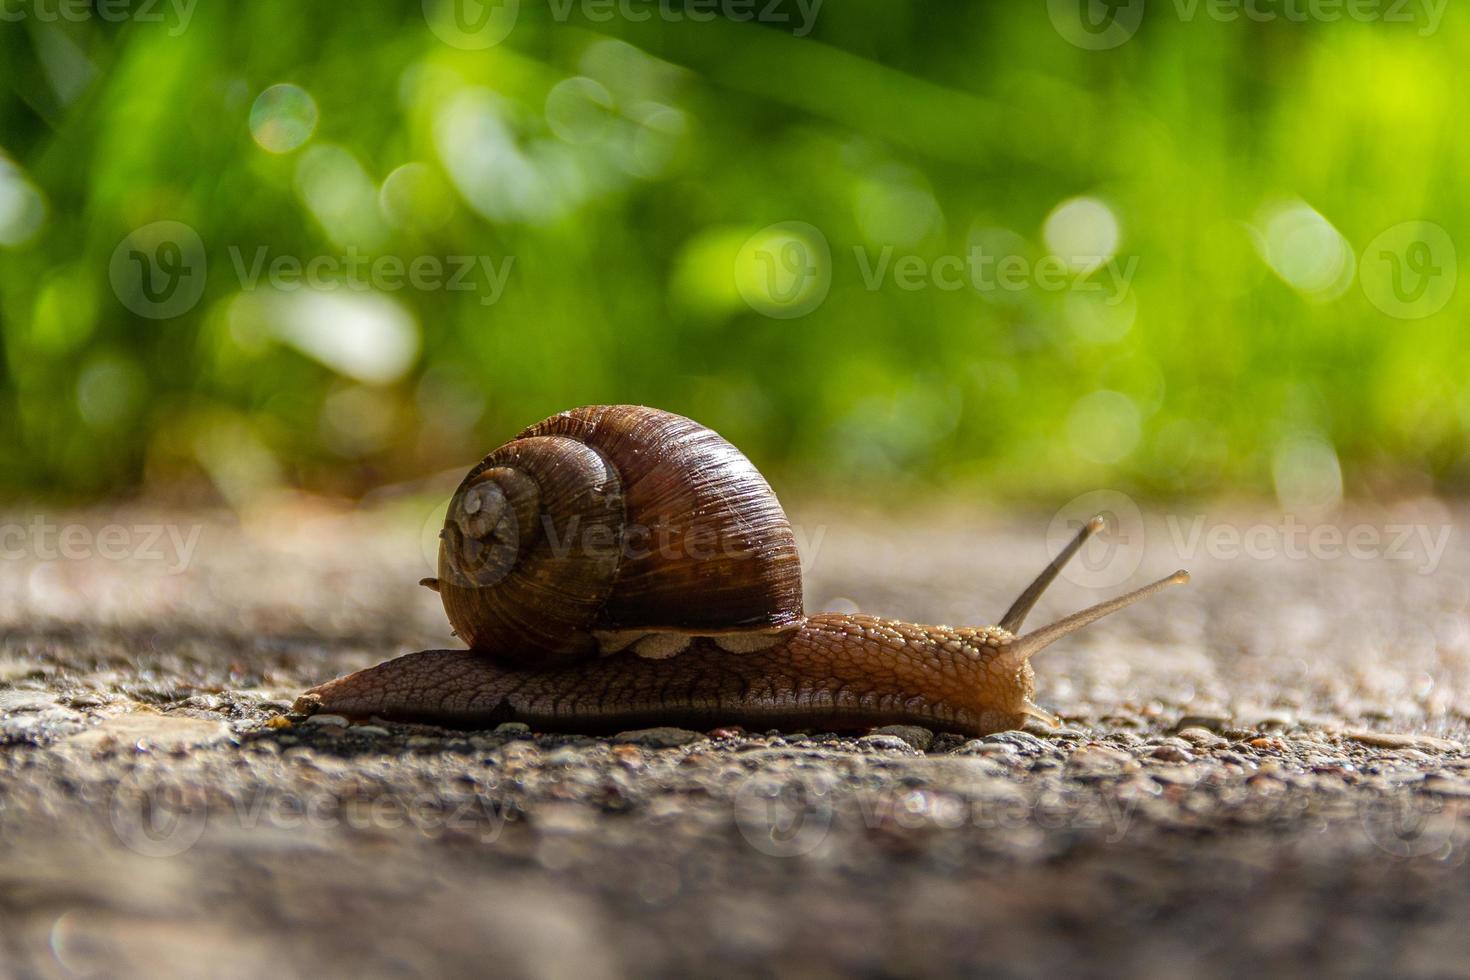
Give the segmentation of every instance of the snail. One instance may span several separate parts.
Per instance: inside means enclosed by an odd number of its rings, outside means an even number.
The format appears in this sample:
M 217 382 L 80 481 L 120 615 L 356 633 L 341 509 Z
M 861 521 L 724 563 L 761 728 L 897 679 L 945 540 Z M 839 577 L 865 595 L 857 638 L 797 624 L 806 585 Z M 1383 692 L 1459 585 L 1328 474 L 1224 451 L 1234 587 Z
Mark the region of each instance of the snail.
M 1060 724 L 1035 703 L 1031 656 L 1071 632 L 1189 577 L 1183 571 L 1029 633 L 1019 633 L 1025 617 L 1062 568 L 1104 521 L 1091 519 L 992 627 L 925 626 L 850 613 L 804 614 L 796 538 L 768 482 L 739 450 L 711 430 L 678 415 L 639 406 L 594 406 L 563 412 L 528 428 L 473 467 L 451 498 L 441 536 L 437 577 L 421 583 L 438 591 L 450 623 L 469 649 L 416 652 L 317 686 L 298 699 L 296 710 L 480 728 L 515 720 L 543 730 L 605 732 L 652 726 L 848 731 L 901 723 L 978 736 L 1021 727 L 1029 717 Z

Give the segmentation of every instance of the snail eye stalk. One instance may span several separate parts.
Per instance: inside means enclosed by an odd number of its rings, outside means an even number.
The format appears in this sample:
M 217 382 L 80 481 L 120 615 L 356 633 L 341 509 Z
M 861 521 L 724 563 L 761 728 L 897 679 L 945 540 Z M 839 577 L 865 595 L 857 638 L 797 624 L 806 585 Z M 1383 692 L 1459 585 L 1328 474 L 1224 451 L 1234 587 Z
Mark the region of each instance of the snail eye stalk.
M 1106 521 L 1098 514 L 1085 523 L 1073 539 L 1017 598 L 998 623 L 1001 628 L 1013 634 L 1018 632 L 1026 617 L 1044 592 L 1055 579 L 1062 569 L 1091 536 L 1104 528 Z
M 1174 585 L 1186 584 L 1189 580 L 1188 571 L 1180 570 L 1167 577 L 1129 593 L 1095 605 L 1013 640 L 1003 655 L 1008 665 L 1011 661 L 1018 668 L 1033 655 L 1056 641 L 1096 621 Z

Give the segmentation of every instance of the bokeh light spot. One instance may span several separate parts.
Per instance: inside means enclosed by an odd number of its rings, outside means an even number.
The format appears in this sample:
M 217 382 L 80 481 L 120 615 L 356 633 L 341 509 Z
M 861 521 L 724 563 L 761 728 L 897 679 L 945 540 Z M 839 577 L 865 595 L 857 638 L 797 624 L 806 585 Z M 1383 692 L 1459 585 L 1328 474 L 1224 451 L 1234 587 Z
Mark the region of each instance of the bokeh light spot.
M 1123 339 L 1130 331 L 1137 317 L 1138 309 L 1136 295 L 1131 290 L 1117 295 L 1110 295 L 1105 291 L 1099 294 L 1070 292 L 1064 298 L 1064 312 L 1066 321 L 1074 336 L 1081 342 L 1098 345 L 1114 343 Z
M 384 235 L 377 208 L 379 192 L 359 161 L 347 149 L 331 144 L 319 144 L 304 152 L 297 162 L 295 180 L 297 193 L 339 247 L 374 248 Z
M 368 384 L 385 384 L 398 380 L 412 367 L 420 348 L 420 326 L 409 311 L 391 298 L 378 293 L 351 293 L 336 290 L 316 289 L 285 293 L 264 290 L 240 294 L 233 302 L 230 314 L 232 332 L 248 335 L 264 329 L 303 353 L 339 373 Z
M 472 208 L 491 221 L 545 222 L 561 215 L 578 201 L 581 189 L 567 157 L 547 151 L 547 147 L 529 138 L 523 146 L 519 134 L 517 106 L 488 89 L 470 88 L 457 93 L 436 113 L 434 130 L 437 149 L 447 174 Z
M 46 207 L 44 199 L 39 191 L 14 164 L 0 157 L 0 246 L 11 247 L 22 245 L 31 239 L 43 224 L 46 216 Z
M 1267 206 L 1258 215 L 1259 247 L 1266 262 L 1284 282 L 1310 299 L 1325 301 L 1341 295 L 1351 284 L 1355 275 L 1355 261 L 1352 248 L 1345 238 L 1323 215 L 1300 200 Z
M 1043 227 L 1043 238 L 1049 251 L 1078 272 L 1086 273 L 1101 267 L 1116 254 L 1121 235 L 1119 222 L 1113 210 L 1102 200 L 1092 197 L 1078 197 L 1062 201 L 1046 218 Z
M 806 222 L 790 221 L 769 226 L 753 234 L 741 248 L 735 262 L 735 282 L 740 294 L 753 309 L 770 317 L 781 319 L 799 317 L 817 308 L 825 298 L 831 283 L 831 253 L 826 239 L 818 229 Z
M 857 217 L 865 237 L 871 242 L 883 245 L 913 245 L 942 226 L 943 218 L 939 204 L 918 175 L 904 168 L 886 168 L 861 183 L 858 190 Z
M 688 131 L 688 122 L 684 113 L 677 109 L 657 103 L 641 103 L 630 109 L 630 115 L 639 124 L 633 139 L 633 153 L 629 165 L 630 171 L 640 177 L 651 178 L 659 176 L 667 169 Z
M 383 450 L 389 446 L 399 426 L 401 413 L 394 397 L 387 390 L 361 385 L 349 385 L 333 392 L 324 399 L 321 412 L 320 426 L 323 443 L 336 454 L 348 458 L 358 458 Z
M 1116 463 L 1129 455 L 1138 444 L 1141 432 L 1140 414 L 1132 399 L 1120 392 L 1105 389 L 1093 392 L 1076 401 L 1070 411 L 1066 422 L 1070 446 L 1076 455 L 1089 461 L 1106 464 Z
M 578 76 L 562 80 L 552 87 L 545 100 L 545 114 L 548 127 L 560 138 L 569 143 L 578 144 L 590 143 L 602 138 L 608 129 L 614 107 L 612 96 L 602 84 L 590 78 Z
M 1282 441 L 1273 454 L 1272 471 L 1278 500 L 1283 511 L 1293 516 L 1322 514 L 1335 508 L 1342 502 L 1343 488 L 1341 467 L 1335 448 L 1323 439 L 1313 436 L 1295 436 Z
M 431 231 L 442 227 L 452 218 L 454 211 L 454 195 L 447 182 L 435 167 L 419 162 L 411 162 L 398 167 L 385 178 L 379 191 L 379 206 L 386 220 L 397 229 L 411 231 Z
M 92 277 L 81 267 L 60 271 L 48 279 L 37 294 L 29 338 L 33 350 L 50 354 L 63 354 L 80 346 L 92 333 L 96 324 L 97 298 Z
M 1035 299 L 1035 292 L 1028 285 L 998 274 L 998 269 L 1014 267 L 1019 264 L 1025 268 L 1034 268 L 1037 256 L 1035 247 L 1018 233 L 1008 228 L 977 223 L 971 227 L 967 239 L 967 259 L 982 270 L 982 275 L 969 277 L 971 282 L 986 302 L 1020 306 Z
M 743 300 L 729 269 L 736 263 L 747 236 L 745 229 L 718 226 L 704 230 L 683 244 L 676 258 L 669 283 L 670 298 L 678 309 L 709 318 L 721 316 L 741 308 Z
M 105 431 L 120 429 L 135 417 L 147 388 L 146 380 L 137 365 L 129 359 L 112 355 L 103 355 L 93 359 L 82 369 L 77 382 L 77 407 L 82 419 L 92 428 Z
M 269 87 L 257 97 L 251 109 L 249 125 L 253 139 L 262 148 L 272 153 L 285 154 L 297 149 L 310 139 L 318 123 L 318 109 L 312 96 L 301 87 L 290 83 L 282 83 Z

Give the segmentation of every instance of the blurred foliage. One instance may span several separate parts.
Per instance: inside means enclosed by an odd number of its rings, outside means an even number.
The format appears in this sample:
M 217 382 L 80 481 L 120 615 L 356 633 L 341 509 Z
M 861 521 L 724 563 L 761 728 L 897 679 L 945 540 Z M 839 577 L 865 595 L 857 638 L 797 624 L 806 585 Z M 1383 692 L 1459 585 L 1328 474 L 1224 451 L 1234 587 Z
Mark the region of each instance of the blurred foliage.
M 1470 229 L 1470 133 L 1462 97 L 1470 24 L 1450 10 L 1441 24 L 1219 20 L 1153 3 L 1134 38 L 1111 50 L 1086 50 L 1065 40 L 1041 3 L 944 5 L 857 0 L 820 6 L 807 35 L 788 25 L 669 17 L 670 6 L 523 3 L 508 37 L 483 51 L 448 42 L 417 3 L 243 4 L 154 5 L 162 20 L 40 17 L 35 0 L 7 2 L 30 15 L 0 25 L 0 320 L 0 488 L 9 495 L 95 495 L 207 485 L 234 503 L 279 485 L 350 494 L 466 464 L 537 418 L 580 403 L 643 402 L 690 415 L 723 432 L 778 482 L 869 498 L 928 486 L 1007 499 L 1109 486 L 1152 494 L 1270 493 L 1338 480 L 1352 495 L 1464 489 L 1470 393 L 1466 290 L 1426 317 L 1391 316 L 1358 266 L 1379 234 L 1408 220 L 1430 220 L 1464 249 Z M 169 316 L 137 312 L 138 246 L 159 261 L 192 261 L 188 248 L 161 251 L 150 225 L 180 221 L 196 234 L 208 269 L 196 302 Z M 789 258 L 779 223 L 800 221 L 798 260 L 815 262 L 825 299 L 800 315 L 760 301 L 760 262 Z M 942 288 L 924 274 L 980 245 L 1036 271 L 1024 288 Z M 340 282 L 350 261 L 434 261 L 454 275 L 465 255 L 473 290 Z M 1112 264 L 1040 284 L 1047 252 L 1112 255 Z M 268 268 L 332 259 L 338 288 L 308 289 Z M 1451 277 L 1458 261 L 1439 247 L 1436 272 Z M 476 256 L 507 274 L 500 294 Z

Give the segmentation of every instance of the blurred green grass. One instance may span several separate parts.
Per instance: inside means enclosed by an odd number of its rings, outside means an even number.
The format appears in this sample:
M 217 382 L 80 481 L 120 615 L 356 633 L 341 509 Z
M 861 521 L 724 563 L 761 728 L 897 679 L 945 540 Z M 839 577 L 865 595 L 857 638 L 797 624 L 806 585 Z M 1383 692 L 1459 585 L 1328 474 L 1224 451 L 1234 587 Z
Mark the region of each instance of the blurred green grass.
M 876 499 L 920 488 L 1010 500 L 1108 487 L 1149 495 L 1276 495 L 1286 506 L 1323 485 L 1366 496 L 1463 491 L 1470 483 L 1465 291 L 1451 288 L 1459 260 L 1443 247 L 1383 259 L 1377 236 L 1406 221 L 1430 221 L 1463 248 L 1470 146 L 1462 95 L 1470 27 L 1451 10 L 1439 24 L 1184 19 L 1179 4 L 1154 3 L 1131 41 L 1101 52 L 1069 44 L 1040 4 L 902 5 L 872 0 L 820 6 L 807 36 L 777 24 L 610 17 L 524 3 L 506 39 L 481 51 L 446 42 L 417 4 L 306 5 L 282 2 L 197 6 L 184 24 L 29 18 L 0 25 L 0 147 L 13 164 L 0 169 L 0 491 L 9 496 L 85 497 L 203 487 L 237 503 L 281 485 L 352 495 L 468 463 L 531 421 L 579 403 L 644 402 L 690 415 L 723 432 L 781 484 Z M 163 220 L 189 226 L 208 265 L 196 300 L 162 317 L 126 285 L 148 261 L 169 258 L 146 228 Z M 340 280 L 348 261 L 430 260 L 452 274 L 466 256 L 472 288 L 354 288 Z M 980 246 L 1028 271 L 1021 288 L 942 288 L 929 274 Z M 1436 270 L 1445 294 L 1416 305 L 1383 293 L 1388 260 Z M 251 273 L 278 259 L 337 262 L 336 288 L 313 291 Z M 1053 289 L 1040 282 L 1049 253 L 1065 261 Z M 815 276 L 791 303 L 779 276 Z M 498 294 L 479 256 L 506 276 Z

